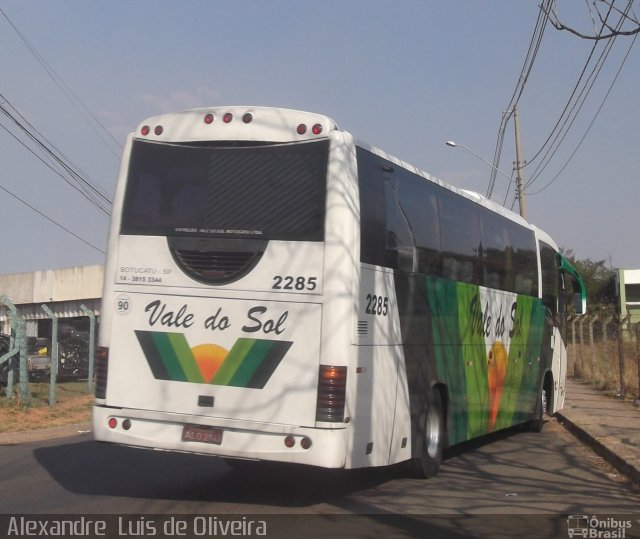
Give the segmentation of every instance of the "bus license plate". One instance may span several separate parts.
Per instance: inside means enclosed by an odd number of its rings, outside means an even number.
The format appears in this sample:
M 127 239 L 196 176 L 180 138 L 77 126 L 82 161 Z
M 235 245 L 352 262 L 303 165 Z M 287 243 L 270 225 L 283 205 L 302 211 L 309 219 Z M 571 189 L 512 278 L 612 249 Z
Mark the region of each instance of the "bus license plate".
M 222 441 L 222 430 L 217 428 L 192 425 L 185 425 L 183 428 L 182 437 L 182 441 L 193 442 L 206 443 L 220 445 Z

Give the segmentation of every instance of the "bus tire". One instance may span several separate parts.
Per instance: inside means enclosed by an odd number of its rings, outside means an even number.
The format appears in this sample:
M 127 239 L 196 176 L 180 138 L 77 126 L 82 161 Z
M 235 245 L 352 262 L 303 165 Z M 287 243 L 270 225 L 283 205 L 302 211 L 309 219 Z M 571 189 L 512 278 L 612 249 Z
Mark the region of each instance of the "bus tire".
M 412 459 L 411 463 L 412 473 L 414 477 L 426 479 L 435 475 L 438 471 L 442 462 L 445 434 L 443 409 L 442 400 L 437 390 L 432 390 L 429 394 L 427 407 L 422 424 L 422 431 L 419 436 L 420 452 L 418 456 Z
M 545 416 L 548 410 L 548 402 L 547 387 L 545 383 L 541 388 L 533 418 L 526 424 L 526 430 L 529 432 L 533 432 L 540 433 L 546 423 Z

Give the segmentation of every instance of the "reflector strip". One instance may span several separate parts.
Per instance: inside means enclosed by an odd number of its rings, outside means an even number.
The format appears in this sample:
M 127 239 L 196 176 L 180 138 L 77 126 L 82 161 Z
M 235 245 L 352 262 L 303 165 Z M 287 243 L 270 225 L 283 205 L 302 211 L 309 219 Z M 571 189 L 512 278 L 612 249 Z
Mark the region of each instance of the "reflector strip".
M 106 397 L 109 349 L 106 347 L 98 347 L 95 365 L 96 380 L 95 395 L 97 399 L 105 399 Z

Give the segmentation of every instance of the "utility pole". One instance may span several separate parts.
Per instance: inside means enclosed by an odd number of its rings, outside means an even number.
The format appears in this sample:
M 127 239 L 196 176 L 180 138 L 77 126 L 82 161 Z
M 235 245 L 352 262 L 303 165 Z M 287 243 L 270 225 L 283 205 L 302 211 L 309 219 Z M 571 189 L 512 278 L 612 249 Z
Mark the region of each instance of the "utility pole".
M 516 186 L 518 198 L 520 214 L 525 220 L 527 216 L 524 187 L 523 169 L 525 164 L 522 154 L 520 135 L 519 117 L 518 115 L 517 106 L 514 106 L 515 146 L 516 144 Z

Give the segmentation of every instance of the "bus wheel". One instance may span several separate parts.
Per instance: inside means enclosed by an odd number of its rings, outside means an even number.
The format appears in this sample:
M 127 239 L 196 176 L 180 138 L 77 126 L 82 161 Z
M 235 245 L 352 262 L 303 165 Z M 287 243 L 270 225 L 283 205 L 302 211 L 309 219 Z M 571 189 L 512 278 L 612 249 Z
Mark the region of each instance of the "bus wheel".
M 438 472 L 442 460 L 445 432 L 444 425 L 442 401 L 438 392 L 434 390 L 429 393 L 428 405 L 423 424 L 422 438 L 421 442 L 420 455 L 412 460 L 412 469 L 414 477 L 423 478 L 428 478 L 433 476 Z
M 533 419 L 530 420 L 526 425 L 526 430 L 529 432 L 534 432 L 538 433 L 541 432 L 545 423 L 545 416 L 548 410 L 548 399 L 546 385 L 541 388 L 540 395 L 536 407 Z

